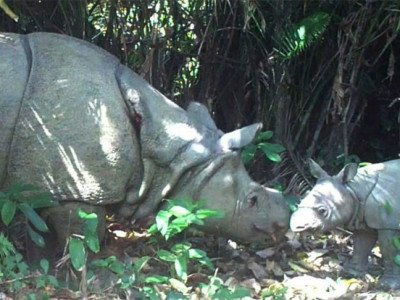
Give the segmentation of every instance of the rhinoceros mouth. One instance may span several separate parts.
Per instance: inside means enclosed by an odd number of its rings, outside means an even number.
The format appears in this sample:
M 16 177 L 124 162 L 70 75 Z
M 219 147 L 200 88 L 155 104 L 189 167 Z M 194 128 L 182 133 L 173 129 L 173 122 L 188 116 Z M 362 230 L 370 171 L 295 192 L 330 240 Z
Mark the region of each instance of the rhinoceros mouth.
M 265 234 L 267 239 L 274 240 L 272 241 L 276 242 L 278 241 L 280 236 L 281 236 L 281 232 L 283 228 L 280 227 L 282 226 L 277 225 L 273 226 L 277 228 L 275 228 L 267 229 L 255 223 L 253 223 L 253 227 L 257 232 L 261 232 Z

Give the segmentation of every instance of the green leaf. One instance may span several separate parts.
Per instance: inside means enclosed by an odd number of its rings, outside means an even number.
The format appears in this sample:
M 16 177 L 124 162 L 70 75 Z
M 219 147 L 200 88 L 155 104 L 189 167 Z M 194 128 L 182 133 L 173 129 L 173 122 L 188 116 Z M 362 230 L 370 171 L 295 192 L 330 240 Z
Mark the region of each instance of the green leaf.
M 269 131 L 264 131 L 259 133 L 257 136 L 257 141 L 263 141 L 271 139 L 273 135 L 273 131 L 267 130 Z
M 146 256 L 144 256 L 140 258 L 134 263 L 134 272 L 135 270 L 136 274 L 138 274 L 151 258 L 152 257 Z
M 185 216 L 191 213 L 190 212 L 190 211 L 184 207 L 180 206 L 174 206 L 169 209 L 169 213 L 175 216 L 176 217 L 180 217 Z
M 393 238 L 393 243 L 396 249 L 399 250 L 400 250 L 400 237 L 397 235 L 396 234 Z
M 186 281 L 187 277 L 187 255 L 181 255 L 175 260 L 174 264 L 176 273 L 177 273 L 178 277 L 185 281 Z
M 199 263 L 201 263 L 203 265 L 207 266 L 209 269 L 214 270 L 215 268 L 210 258 L 206 256 L 205 257 L 199 258 L 197 259 Z
M 26 218 L 30 221 L 37 230 L 44 232 L 48 232 L 48 228 L 46 224 L 43 219 L 39 216 L 33 208 L 26 203 L 19 203 L 17 206 L 24 214 Z
M 176 279 L 170 277 L 169 282 L 174 289 L 184 294 L 186 294 L 188 290 L 188 289 L 184 283 Z
M 162 249 L 157 251 L 157 254 L 159 258 L 165 261 L 174 262 L 176 258 L 176 255 L 166 250 Z
M 83 241 L 79 238 L 71 237 L 69 243 L 69 251 L 71 262 L 74 268 L 78 271 L 82 271 L 83 268 L 85 264 L 86 257 L 86 253 Z
M 157 275 L 153 275 L 151 276 L 146 277 L 144 281 L 147 283 L 163 283 L 168 282 L 169 278 L 170 277 Z
M 6 200 L 3 204 L 1 211 L 1 217 L 3 222 L 7 227 L 15 216 L 16 208 L 17 206 L 15 202 L 8 200 Z
M 279 54 L 282 59 L 289 59 L 298 55 L 307 48 L 324 33 L 330 21 L 330 14 L 323 12 L 317 12 L 312 15 L 303 19 L 298 23 L 289 25 L 278 35 L 273 38 L 277 47 L 273 49 Z
M 192 244 L 188 242 L 183 242 L 185 243 L 178 243 L 174 245 L 171 249 L 171 251 L 177 254 L 183 252 L 184 252 L 190 249 L 192 245 Z
M 87 245 L 89 249 L 95 253 L 98 253 L 100 250 L 100 245 L 97 233 L 97 231 L 94 232 L 94 233 L 86 227 L 85 226 L 84 233 L 84 238 Z
M 189 258 L 195 258 L 197 259 L 202 258 L 207 256 L 207 253 L 205 251 L 198 249 L 189 249 Z
M 34 230 L 28 225 L 27 227 L 28 231 L 28 234 L 32 241 L 37 245 L 42 248 L 44 248 L 45 244 L 44 238 L 38 233 Z
M 123 263 L 119 261 L 114 261 L 108 266 L 109 270 L 110 270 L 115 273 L 119 275 L 122 275 L 124 272 L 125 268 Z
M 46 259 L 41 259 L 40 261 L 40 265 L 43 270 L 44 273 L 47 274 L 49 269 L 49 261 Z
M 280 162 L 281 160 L 281 158 L 279 154 L 275 153 L 265 153 L 266 155 L 271 161 L 276 162 Z
M 157 225 L 157 227 L 160 233 L 164 236 L 167 232 L 169 224 L 169 220 L 171 216 L 172 215 L 168 212 L 164 210 L 160 210 L 157 215 L 155 220 Z
M 44 192 L 42 193 L 38 193 L 29 197 L 29 203 L 32 208 L 37 209 L 42 208 L 56 206 L 60 204 L 56 201 L 53 201 L 51 198 L 50 194 L 48 192 Z
M 216 218 L 220 218 L 224 217 L 225 213 L 222 211 L 210 209 L 198 209 L 195 214 L 196 217 L 200 219 L 212 218 L 212 217 Z
M 400 267 L 400 254 L 397 254 L 394 258 L 395 263 Z
M 242 160 L 245 164 L 249 162 L 253 159 L 255 154 L 257 150 L 257 145 L 251 144 L 247 146 L 243 148 L 243 149 L 241 152 L 241 158 Z

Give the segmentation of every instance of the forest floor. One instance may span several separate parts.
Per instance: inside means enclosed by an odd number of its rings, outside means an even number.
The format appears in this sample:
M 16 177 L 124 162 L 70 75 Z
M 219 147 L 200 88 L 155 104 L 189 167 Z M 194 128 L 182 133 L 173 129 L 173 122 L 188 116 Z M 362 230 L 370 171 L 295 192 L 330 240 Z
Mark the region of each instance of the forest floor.
M 378 247 L 374 248 L 370 261 L 369 273 L 364 278 L 344 278 L 340 276 L 341 263 L 349 257 L 352 251 L 351 235 L 346 233 L 337 233 L 328 235 L 301 237 L 288 233 L 286 241 L 272 247 L 256 247 L 240 245 L 230 240 L 208 236 L 199 236 L 187 238 L 193 247 L 204 250 L 212 261 L 216 269 L 211 269 L 195 267 L 188 263 L 187 294 L 187 299 L 218 299 L 214 297 L 206 297 L 198 289 L 199 283 L 208 281 L 211 276 L 215 275 L 229 288 L 244 287 L 251 291 L 251 295 L 241 299 L 266 299 L 270 300 L 299 299 L 321 299 L 325 300 L 344 299 L 363 299 L 367 300 L 400 299 L 400 291 L 385 291 L 378 288 L 377 279 L 382 272 L 380 253 Z M 115 255 L 121 259 L 129 260 L 135 262 L 144 256 L 152 257 L 141 271 L 146 276 L 157 274 L 171 274 L 171 266 L 157 258 L 156 254 L 159 249 L 168 249 L 174 240 L 164 244 L 156 243 L 149 243 L 148 239 L 140 239 L 135 242 L 122 239 L 113 242 L 101 256 Z M 114 285 L 116 279 L 112 276 L 106 275 L 106 277 L 89 283 L 86 299 L 136 299 L 132 294 L 126 293 L 122 295 L 111 288 L 105 289 Z M 82 293 L 67 289 L 50 291 L 50 299 L 82 299 Z M 161 295 L 165 295 L 171 289 L 171 285 L 161 284 L 157 288 Z M 0 292 L 0 299 L 13 299 L 4 295 Z M 91 293 L 90 290 L 96 289 L 96 284 L 101 292 Z M 179 242 L 179 237 L 175 237 L 175 242 Z M 170 299 L 182 299 L 180 298 L 166 298 Z
M 345 233 L 338 233 L 314 237 L 310 236 L 304 237 L 295 236 L 289 232 L 287 240 L 278 246 L 270 247 L 255 247 L 239 245 L 227 239 L 204 236 L 188 238 L 194 247 L 204 250 L 213 262 L 217 270 L 209 271 L 209 275 L 215 275 L 223 281 L 226 286 L 233 287 L 246 287 L 251 291 L 251 295 L 243 299 L 266 299 L 271 300 L 296 299 L 321 299 L 325 300 L 344 299 L 363 299 L 367 300 L 400 299 L 400 291 L 385 291 L 378 288 L 377 281 L 382 272 L 380 251 L 378 247 L 374 248 L 370 261 L 369 273 L 362 278 L 341 278 L 341 263 L 350 257 L 352 250 L 351 234 Z M 161 245 L 143 242 L 135 245 L 130 244 L 124 251 L 125 255 L 138 259 L 145 254 L 153 257 Z M 198 282 L 206 282 L 208 278 L 206 268 L 200 271 L 190 270 L 188 278 L 187 286 L 198 286 Z M 167 272 L 165 263 L 159 260 L 154 260 L 153 263 L 147 265 L 144 271 L 148 274 L 158 274 Z M 199 295 L 199 291 L 193 288 L 188 299 L 205 299 L 204 295 Z M 166 290 L 172 288 L 167 285 Z

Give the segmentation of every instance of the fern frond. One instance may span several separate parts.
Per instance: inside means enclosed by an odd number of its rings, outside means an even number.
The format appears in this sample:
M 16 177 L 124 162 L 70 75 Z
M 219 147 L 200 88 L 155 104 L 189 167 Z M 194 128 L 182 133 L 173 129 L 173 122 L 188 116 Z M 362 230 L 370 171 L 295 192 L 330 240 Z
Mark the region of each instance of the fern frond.
M 293 57 L 301 53 L 307 48 L 324 33 L 330 21 L 330 15 L 324 12 L 317 12 L 310 16 L 305 18 L 296 24 L 291 25 L 287 27 L 279 34 L 274 39 L 277 46 L 274 50 L 278 53 L 281 58 L 285 60 Z

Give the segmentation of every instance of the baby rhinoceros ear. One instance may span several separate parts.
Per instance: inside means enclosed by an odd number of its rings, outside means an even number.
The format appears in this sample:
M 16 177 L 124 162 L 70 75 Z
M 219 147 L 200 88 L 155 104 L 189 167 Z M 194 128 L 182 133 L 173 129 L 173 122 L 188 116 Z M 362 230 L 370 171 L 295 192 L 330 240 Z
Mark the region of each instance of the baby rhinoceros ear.
M 353 179 L 357 173 L 358 167 L 359 166 L 355 163 L 350 163 L 346 165 L 345 166 L 336 176 L 341 182 L 346 183 Z
M 309 157 L 308 162 L 310 170 L 312 176 L 318 179 L 329 177 L 329 176 L 315 161 L 310 158 Z

